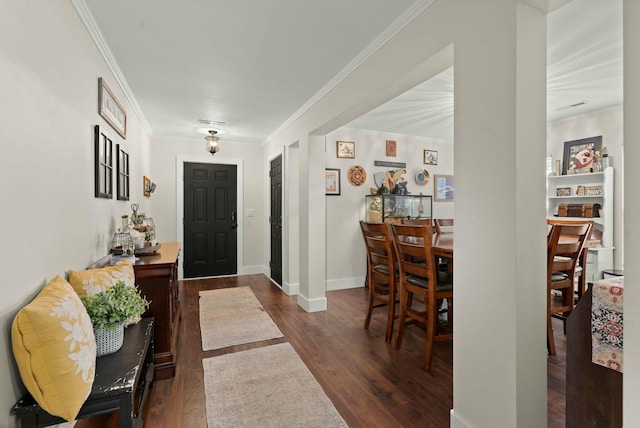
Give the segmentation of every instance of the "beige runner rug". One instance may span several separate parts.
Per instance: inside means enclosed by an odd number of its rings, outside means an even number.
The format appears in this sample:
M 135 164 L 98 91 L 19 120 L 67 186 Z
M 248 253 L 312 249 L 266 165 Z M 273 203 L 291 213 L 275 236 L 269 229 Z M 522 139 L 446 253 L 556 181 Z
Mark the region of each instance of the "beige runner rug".
M 200 291 L 199 314 L 203 351 L 225 348 L 231 346 L 283 337 L 281 332 L 259 302 L 249 287 L 238 287 L 223 289 Z
M 203 359 L 207 419 L 209 428 L 218 427 L 347 427 L 347 425 L 304 363 L 289 343 L 279 344 Z

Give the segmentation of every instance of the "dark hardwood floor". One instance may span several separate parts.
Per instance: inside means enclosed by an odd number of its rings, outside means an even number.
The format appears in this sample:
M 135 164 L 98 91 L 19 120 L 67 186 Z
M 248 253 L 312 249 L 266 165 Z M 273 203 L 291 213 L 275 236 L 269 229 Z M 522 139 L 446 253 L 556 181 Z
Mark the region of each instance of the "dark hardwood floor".
M 264 275 L 243 276 L 184 281 L 181 286 L 182 318 L 179 330 L 176 378 L 156 382 L 144 412 L 145 427 L 206 427 L 202 359 L 223 354 L 287 341 L 292 345 L 318 381 L 350 427 L 449 427 L 449 410 L 453 407 L 452 374 L 452 342 L 436 344 L 431 373 L 426 372 L 421 366 L 426 333 L 416 325 L 408 326 L 401 351 L 384 342 L 386 315 L 383 309 L 375 311 L 368 331 L 362 327 L 366 310 L 366 292 L 363 288 L 328 292 L 328 311 L 309 314 L 298 306 L 296 296 L 287 296 Z M 198 312 L 198 291 L 236 286 L 249 286 L 283 333 L 285 338 L 203 352 L 201 345 Z M 565 407 L 565 338 L 562 334 L 562 324 L 555 324 L 557 355 L 548 358 L 549 427 L 563 428 Z M 116 414 L 79 421 L 76 427 L 116 427 L 120 424 Z

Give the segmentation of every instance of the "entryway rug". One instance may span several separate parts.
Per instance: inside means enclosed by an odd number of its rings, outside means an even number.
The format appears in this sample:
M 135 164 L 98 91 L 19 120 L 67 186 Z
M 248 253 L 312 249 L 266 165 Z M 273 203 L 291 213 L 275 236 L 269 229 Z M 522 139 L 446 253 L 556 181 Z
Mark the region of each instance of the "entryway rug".
M 347 427 L 347 425 L 299 356 L 288 342 L 274 345 L 203 359 L 207 419 L 209 428 L 216 427 L 323 427 Z
M 238 287 L 234 288 L 200 291 L 199 314 L 203 351 L 225 348 L 231 346 L 283 337 L 283 335 L 252 292 L 249 287 Z

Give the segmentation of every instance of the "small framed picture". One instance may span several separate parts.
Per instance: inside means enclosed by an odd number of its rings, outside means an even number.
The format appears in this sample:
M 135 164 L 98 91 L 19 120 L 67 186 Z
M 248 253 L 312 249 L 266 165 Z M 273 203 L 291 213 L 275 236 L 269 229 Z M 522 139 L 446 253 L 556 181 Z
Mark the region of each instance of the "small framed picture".
M 355 142 L 343 141 L 337 141 L 336 145 L 337 149 L 337 158 L 355 158 Z
M 151 193 L 151 188 L 152 184 L 151 179 L 147 176 L 143 176 L 143 196 L 146 197 L 150 197 L 152 192 Z
M 429 150 L 424 150 L 424 164 L 433 165 L 438 165 L 438 153 L 437 151 Z
M 340 169 L 326 168 L 325 173 L 325 195 L 340 195 Z
M 386 140 L 386 156 L 391 157 L 395 157 L 396 155 L 397 144 L 396 141 L 392 140 Z

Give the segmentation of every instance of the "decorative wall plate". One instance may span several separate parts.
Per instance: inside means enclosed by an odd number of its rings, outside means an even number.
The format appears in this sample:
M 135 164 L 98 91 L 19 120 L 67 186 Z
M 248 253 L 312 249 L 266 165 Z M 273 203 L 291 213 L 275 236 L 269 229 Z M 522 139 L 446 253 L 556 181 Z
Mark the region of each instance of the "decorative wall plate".
M 423 185 L 427 184 L 430 178 L 429 174 L 427 170 L 421 170 L 416 173 L 415 179 L 417 184 L 422 185 Z
M 366 172 L 363 167 L 358 165 L 354 165 L 349 168 L 347 175 L 349 182 L 354 186 L 360 186 L 365 183 L 366 179 Z
M 380 172 L 376 172 L 373 174 L 375 186 L 378 188 L 384 183 L 384 179 L 386 178 L 386 172 L 382 171 L 378 171 Z

